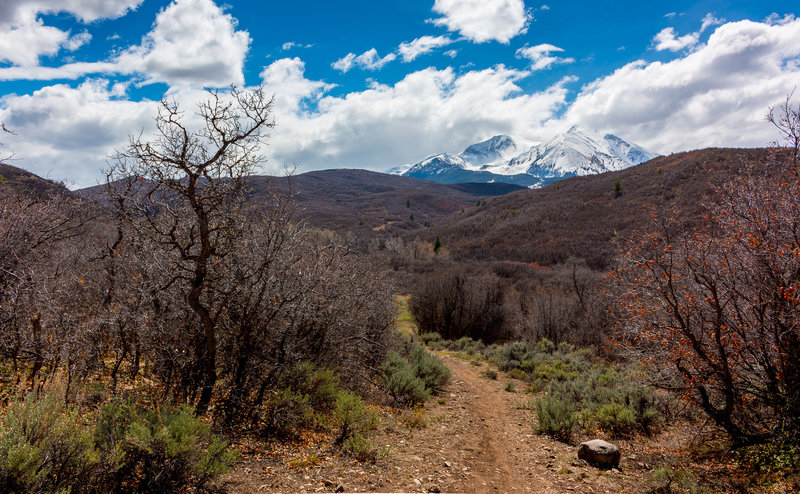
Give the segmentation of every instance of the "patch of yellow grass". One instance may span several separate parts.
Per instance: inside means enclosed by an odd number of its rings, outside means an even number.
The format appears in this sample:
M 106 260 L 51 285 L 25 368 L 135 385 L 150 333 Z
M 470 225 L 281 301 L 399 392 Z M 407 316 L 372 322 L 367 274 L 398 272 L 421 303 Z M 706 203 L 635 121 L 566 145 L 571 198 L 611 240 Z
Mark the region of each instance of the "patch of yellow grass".
M 395 297 L 397 305 L 397 315 L 395 321 L 395 327 L 398 331 L 410 334 L 418 334 L 418 328 L 413 316 L 410 311 L 408 305 L 410 295 L 399 295 Z

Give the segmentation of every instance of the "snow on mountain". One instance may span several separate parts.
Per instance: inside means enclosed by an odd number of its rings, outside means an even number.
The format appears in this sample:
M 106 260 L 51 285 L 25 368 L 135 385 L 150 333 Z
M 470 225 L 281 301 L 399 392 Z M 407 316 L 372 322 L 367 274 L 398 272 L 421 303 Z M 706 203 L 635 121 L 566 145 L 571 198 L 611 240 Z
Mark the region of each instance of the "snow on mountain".
M 587 175 L 619 170 L 651 159 L 657 155 L 611 134 L 602 134 L 575 126 L 565 133 L 557 136 L 549 142 L 538 145 L 513 158 L 499 168 L 490 170 L 496 173 L 502 173 L 501 169 L 513 172 L 522 170 L 526 173 L 543 177 L 562 177 L 576 175 Z
M 532 146 L 521 152 L 517 141 L 506 135 L 499 135 L 478 143 L 471 145 L 458 155 L 446 153 L 431 156 L 420 162 L 410 166 L 395 168 L 388 172 L 445 183 L 466 182 L 504 182 L 533 187 L 538 187 L 558 179 L 576 175 L 586 175 L 618 170 L 652 159 L 658 155 L 611 134 L 603 134 L 575 126 L 565 133 L 557 136 L 548 142 Z
M 508 159 L 515 155 L 519 152 L 517 145 L 513 139 L 506 135 L 498 135 L 484 141 L 471 145 L 464 150 L 459 156 L 471 165 L 480 166 L 499 161 Z
M 398 175 L 403 176 L 408 170 L 414 166 L 414 164 L 406 164 L 386 169 L 385 173 L 392 175 Z

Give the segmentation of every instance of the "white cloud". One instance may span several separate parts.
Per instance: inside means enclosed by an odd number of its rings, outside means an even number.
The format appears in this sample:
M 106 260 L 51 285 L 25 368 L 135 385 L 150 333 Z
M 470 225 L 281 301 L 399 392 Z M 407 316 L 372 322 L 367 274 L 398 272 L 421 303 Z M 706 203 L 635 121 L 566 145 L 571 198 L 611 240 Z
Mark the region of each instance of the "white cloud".
M 519 71 L 500 66 L 490 69 L 471 71 L 459 76 L 451 69 L 438 70 L 431 68 L 411 73 L 394 85 L 373 84 L 368 90 L 350 93 L 340 97 L 326 95 L 331 86 L 304 78 L 302 61 L 296 58 L 279 60 L 268 66 L 262 74 L 266 90 L 277 95 L 275 116 L 277 124 L 269 144 L 272 165 L 277 172 L 286 164 L 300 163 L 303 170 L 348 166 L 382 170 L 395 164 L 416 161 L 428 154 L 448 149 L 459 151 L 468 144 L 495 134 L 505 132 L 533 139 L 541 138 L 542 127 L 565 103 L 566 95 L 565 80 L 539 93 L 524 94 L 515 82 L 530 75 L 529 71 Z
M 118 64 L 106 62 L 76 62 L 57 67 L 33 66 L 16 66 L 0 68 L 0 80 L 44 80 L 67 79 L 76 79 L 89 74 L 115 73 L 119 72 Z
M 701 34 L 707 29 L 712 26 L 719 25 L 725 23 L 724 19 L 719 19 L 715 17 L 711 13 L 707 13 L 703 20 L 699 31 L 682 36 L 678 36 L 674 29 L 670 27 L 663 29 L 654 37 L 653 42 L 654 46 L 657 51 L 662 51 L 666 50 L 673 51 L 680 51 L 689 48 L 693 48 L 699 43 Z
M 410 62 L 419 56 L 430 52 L 440 47 L 449 45 L 455 41 L 447 36 L 423 36 L 406 43 L 401 43 L 398 48 L 398 52 L 402 57 L 405 62 Z
M 357 56 L 352 52 L 332 64 L 332 68 L 340 71 L 344 73 L 348 71 L 355 66 L 359 66 L 363 69 L 370 70 L 378 70 L 388 63 L 396 59 L 398 55 L 390 53 L 383 57 L 379 57 L 377 50 L 373 48 Z
M 314 100 L 318 99 L 327 91 L 336 86 L 322 82 L 309 80 L 304 77 L 305 63 L 299 58 L 286 58 L 277 60 L 265 68 L 260 75 L 262 81 L 267 91 L 275 95 L 275 109 L 282 114 L 303 112 L 302 101 L 309 99 Z
M 283 51 L 287 51 L 294 48 L 309 48 L 313 46 L 313 44 L 306 44 L 295 42 L 290 41 L 290 42 L 284 42 L 281 48 Z
M 347 55 L 339 59 L 332 64 L 331 67 L 341 72 L 346 73 L 355 66 L 355 59 L 357 55 L 353 53 L 348 53 Z
M 28 66 L 33 66 L 37 65 L 41 56 L 45 55 L 49 56 L 57 54 L 61 49 L 72 51 L 89 42 L 91 36 L 85 31 L 76 35 L 71 36 L 69 31 L 65 31 L 52 26 L 44 25 L 43 21 L 37 18 L 36 12 L 31 10 L 21 10 L 15 16 L 12 21 L 4 25 L 0 21 L 0 62 L 9 62 L 15 65 Z
M 105 165 L 107 157 L 115 147 L 120 148 L 126 144 L 127 136 L 140 130 L 151 128 L 155 105 L 151 102 L 134 102 L 114 99 L 112 92 L 120 93 L 120 87 L 109 90 L 107 81 L 89 80 L 74 88 L 64 85 L 48 86 L 29 95 L 9 95 L 0 99 L 0 119 L 15 131 L 15 135 L 4 138 L 5 147 L 14 152 L 17 160 L 14 164 L 41 175 L 85 186 L 94 185 L 101 176 L 100 171 Z
M 585 86 L 567 113 L 566 120 L 599 129 L 607 129 L 660 152 L 678 151 L 714 146 L 764 146 L 773 138 L 773 130 L 762 121 L 767 108 L 780 102 L 800 79 L 800 20 L 792 20 L 778 24 L 744 21 L 728 23 L 718 27 L 705 44 L 696 47 L 695 51 L 667 63 L 638 61 L 622 67 L 611 74 Z
M 0 5 L 0 62 L 8 62 L 17 66 L 32 67 L 38 65 L 40 56 L 52 56 L 63 50 L 74 51 L 90 41 L 91 35 L 86 31 L 73 35 L 68 31 L 52 26 L 45 25 L 39 14 L 67 12 L 85 23 L 102 18 L 116 18 L 137 7 L 144 0 L 1 0 Z
M 447 51 L 446 50 L 443 54 L 451 58 L 455 58 L 458 54 L 458 50 L 452 49 Z
M 75 79 L 88 74 L 110 74 L 141 75 L 145 83 L 162 82 L 172 85 L 188 85 L 218 87 L 244 83 L 243 68 L 250 41 L 249 32 L 237 30 L 237 21 L 221 9 L 211 0 L 175 0 L 158 13 L 153 29 L 144 36 L 140 45 L 130 47 L 122 52 L 114 60 L 103 62 L 86 62 L 66 64 L 59 67 L 44 67 L 36 65 L 24 65 L 0 68 L 0 80 L 27 79 L 49 80 L 56 79 Z M 89 39 L 88 33 L 82 33 L 58 43 L 66 47 L 77 46 Z M 0 59 L 3 55 L 3 45 L 0 37 Z
M 434 24 L 445 27 L 451 31 L 458 32 L 466 38 L 478 43 L 494 40 L 503 43 L 508 43 L 513 37 L 526 32 L 531 16 L 526 10 L 522 0 L 435 0 L 433 10 L 443 16 L 433 20 Z
M 13 24 L 20 16 L 24 17 L 32 13 L 56 13 L 65 12 L 73 15 L 84 23 L 91 22 L 100 19 L 120 17 L 131 10 L 135 10 L 144 0 L 1 0 L 0 5 L 0 25 L 4 25 L 5 21 Z
M 130 48 L 121 54 L 117 60 L 121 73 L 143 73 L 149 82 L 164 82 L 170 84 L 188 84 L 219 87 L 244 83 L 243 70 L 244 60 L 249 47 L 250 37 L 247 31 L 236 31 L 237 21 L 230 15 L 225 13 L 211 0 L 175 0 L 158 14 L 153 29 L 144 38 L 140 46 Z
M 699 33 L 693 33 L 678 37 L 673 27 L 667 27 L 656 34 L 653 40 L 655 48 L 658 51 L 668 50 L 673 51 L 679 51 L 688 48 L 694 47 L 699 41 Z
M 550 44 L 541 44 L 536 46 L 524 47 L 517 50 L 516 55 L 519 58 L 526 58 L 531 61 L 530 70 L 533 71 L 544 70 L 556 64 L 565 64 L 574 63 L 574 58 L 561 58 L 550 54 L 553 52 L 563 52 L 563 49 Z
M 376 49 L 372 48 L 355 59 L 356 63 L 368 70 L 378 70 L 388 63 L 396 59 L 397 57 L 394 53 L 390 53 L 383 57 L 379 57 Z
M 725 19 L 716 18 L 712 13 L 708 13 L 703 18 L 701 27 L 700 32 L 704 32 L 708 28 L 712 26 L 716 26 L 725 23 Z

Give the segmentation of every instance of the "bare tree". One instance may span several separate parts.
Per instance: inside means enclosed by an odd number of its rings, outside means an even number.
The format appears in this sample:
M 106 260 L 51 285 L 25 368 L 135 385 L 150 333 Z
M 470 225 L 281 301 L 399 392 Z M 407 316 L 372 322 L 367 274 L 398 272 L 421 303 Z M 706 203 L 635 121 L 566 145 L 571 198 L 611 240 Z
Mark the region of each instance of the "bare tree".
M 86 348 L 83 332 L 76 328 L 83 319 L 83 310 L 75 310 L 89 296 L 79 271 L 86 257 L 86 250 L 80 248 L 89 218 L 87 211 L 78 201 L 67 195 L 34 195 L 14 190 L 10 184 L 3 184 L 0 193 L 0 355 L 10 360 L 14 369 L 20 370 L 27 369 L 30 386 L 34 385 L 43 367 L 48 366 L 52 372 L 59 364 L 66 364 L 68 373 L 72 372 L 79 356 Z
M 706 226 L 696 231 L 682 231 L 673 220 L 658 218 L 654 229 L 631 240 L 614 277 L 620 282 L 620 335 L 626 349 L 651 364 L 662 385 L 672 388 L 694 402 L 739 446 L 766 441 L 796 441 L 800 434 L 800 370 L 797 359 L 800 348 L 800 190 L 796 166 L 800 114 L 787 102 L 778 115 L 772 110 L 768 118 L 781 129 L 790 149 L 778 152 L 773 161 L 746 166 L 742 173 L 717 189 L 714 205 L 709 205 Z
M 138 372 L 141 360 L 167 393 L 195 404 L 197 413 L 204 413 L 214 399 L 214 411 L 230 422 L 254 418 L 284 371 L 306 360 L 339 372 L 346 384 L 356 385 L 359 378 L 379 367 L 393 312 L 390 284 L 374 272 L 372 262 L 351 252 L 346 242 L 307 229 L 295 215 L 291 196 L 275 194 L 261 187 L 255 195 L 251 174 L 260 160 L 258 149 L 272 123 L 269 117 L 272 102 L 259 90 L 248 92 L 235 90 L 229 95 L 212 93 L 211 100 L 200 105 L 198 114 L 203 125 L 199 131 L 190 130 L 177 106 L 163 101 L 156 121 L 158 133 L 152 143 L 133 137 L 127 149 L 119 153 L 108 175 L 107 189 L 119 219 L 116 236 L 109 244 L 103 257 L 107 315 L 104 325 L 114 356 L 113 382 L 124 360 L 130 362 L 132 373 Z
M 159 291 L 174 287 L 190 312 L 183 315 L 182 323 L 195 343 L 202 384 L 196 410 L 202 414 L 210 404 L 217 376 L 217 342 L 222 314 L 239 286 L 248 283 L 247 274 L 231 277 L 237 270 L 229 255 L 246 232 L 244 217 L 240 214 L 246 198 L 246 179 L 261 162 L 260 147 L 269 130 L 274 124 L 271 118 L 272 101 L 260 88 L 252 91 L 234 89 L 228 94 L 212 93 L 209 100 L 199 104 L 197 114 L 202 122 L 199 129 L 191 129 L 177 103 L 162 100 L 156 120 L 156 137 L 150 142 L 140 136 L 131 138 L 127 148 L 118 152 L 108 174 L 108 190 L 125 223 L 151 251 L 149 259 L 155 272 L 153 305 L 157 305 Z

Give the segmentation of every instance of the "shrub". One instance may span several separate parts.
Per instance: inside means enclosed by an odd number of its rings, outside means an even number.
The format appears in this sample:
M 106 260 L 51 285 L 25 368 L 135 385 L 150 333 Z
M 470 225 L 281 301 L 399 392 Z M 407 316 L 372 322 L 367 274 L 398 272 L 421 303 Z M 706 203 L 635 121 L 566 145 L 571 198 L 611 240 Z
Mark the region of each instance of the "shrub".
M 512 381 L 507 381 L 504 388 L 507 392 L 512 392 L 512 393 L 516 391 L 516 383 L 515 383 Z
M 535 345 L 538 352 L 552 354 L 555 349 L 555 344 L 547 338 L 543 338 Z
M 549 397 L 540 399 L 536 403 L 536 417 L 539 421 L 536 431 L 539 434 L 546 434 L 554 439 L 567 443 L 572 439 L 572 433 L 575 427 L 575 410 L 570 402 L 559 398 Z
M 480 340 L 475 340 L 469 337 L 463 337 L 456 340 L 447 342 L 447 348 L 449 349 L 466 353 L 471 356 L 477 355 L 484 351 L 486 347 Z
M 538 426 L 536 430 L 537 434 L 546 434 L 560 441 L 568 443 L 571 439 L 576 422 L 575 411 L 573 405 L 568 401 L 554 397 L 546 397 L 536 401 L 536 410 L 538 422 Z
M 335 443 L 347 453 L 362 461 L 374 461 L 377 457 L 377 449 L 369 439 L 373 429 L 377 426 L 378 418 L 376 413 L 366 408 L 361 397 L 348 391 L 342 391 L 338 394 L 336 407 L 333 413 L 334 419 L 340 430 Z
M 435 332 L 431 332 L 429 333 L 424 333 L 420 334 L 420 338 L 424 344 L 429 344 L 432 342 L 438 342 L 442 340 L 441 336 L 439 333 Z
M 0 434 L 0 492 L 68 492 L 89 484 L 99 462 L 99 455 L 95 448 L 88 427 L 83 425 L 77 412 L 66 409 L 62 401 L 49 395 L 39 399 L 29 395 L 24 401 L 12 404 L 5 418 L 5 423 Z
M 484 376 L 490 379 L 495 380 L 499 377 L 496 371 L 492 369 L 488 369 L 482 373 Z
M 615 437 L 625 437 L 631 435 L 634 431 L 636 427 L 636 417 L 633 411 L 624 405 L 612 402 L 602 406 L 597 411 L 596 418 L 600 428 Z
M 96 438 L 104 453 L 116 458 L 116 468 L 106 474 L 115 491 L 126 490 L 142 492 L 177 492 L 191 486 L 201 488 L 211 479 L 229 470 L 238 455 L 236 451 L 228 449 L 227 442 L 210 433 L 210 426 L 197 418 L 190 407 L 184 406 L 173 409 L 167 406 L 162 410 L 142 410 L 116 401 L 103 407 L 96 429 Z
M 656 400 L 650 387 L 638 386 L 630 390 L 626 395 L 625 402 L 629 408 L 633 411 L 636 423 L 639 428 L 644 434 L 649 436 L 658 430 L 662 420 L 662 416 L 656 407 Z
M 387 354 L 387 358 L 382 367 L 384 383 L 394 398 L 409 404 L 422 404 L 429 398 L 431 393 L 439 391 L 450 379 L 450 371 L 440 359 L 426 351 L 424 347 L 413 343 L 409 345 L 408 360 L 392 350 Z
M 527 380 L 528 376 L 525 372 L 520 369 L 513 369 L 508 372 L 509 377 L 522 380 Z
M 228 449 L 227 443 L 210 433 L 210 426 L 197 419 L 189 407 L 158 411 L 144 410 L 118 401 L 102 406 L 94 424 L 83 422 L 78 412 L 68 408 L 59 400 L 51 396 L 40 398 L 29 396 L 25 401 L 12 405 L 5 419 L 5 425 L 0 434 L 0 492 L 179 492 L 188 488 L 201 489 L 213 478 L 229 470 L 238 453 Z
M 440 359 L 429 353 L 421 346 L 415 346 L 409 354 L 409 361 L 414 368 L 416 374 L 423 382 L 426 389 L 432 393 L 438 392 L 450 380 L 450 371 Z
M 663 465 L 656 468 L 651 472 L 649 481 L 650 487 L 647 492 L 653 494 L 698 494 L 704 491 L 697 483 L 695 476 L 686 470 L 674 470 L 667 466 Z
M 316 369 L 313 363 L 303 362 L 292 367 L 282 378 L 281 387 L 288 387 L 300 394 L 307 395 L 309 404 L 315 412 L 327 412 L 332 410 L 335 405 L 339 388 L 339 380 L 333 371 L 326 369 Z
M 415 406 L 413 409 L 404 413 L 401 419 L 404 425 L 411 429 L 421 429 L 427 426 L 424 415 L 424 408 L 420 406 Z
M 290 437 L 296 435 L 299 429 L 310 424 L 314 417 L 313 409 L 310 404 L 310 400 L 309 395 L 294 391 L 290 386 L 279 391 L 272 399 L 269 404 L 267 412 L 268 416 L 267 423 L 265 430 L 266 434 L 273 434 L 280 437 Z
M 384 384 L 394 399 L 410 404 L 419 403 L 424 403 L 430 396 L 430 392 L 426 389 L 425 384 L 416 374 L 415 370 L 408 361 L 394 351 L 390 351 L 387 355 L 387 358 L 382 367 Z
M 308 426 L 322 415 L 330 412 L 335 407 L 339 385 L 339 378 L 329 369 L 316 369 L 312 363 L 306 362 L 293 366 L 279 378 L 279 389 L 268 403 L 265 433 L 285 437 L 295 436 L 300 429 Z
M 735 451 L 734 456 L 736 463 L 754 472 L 762 474 L 766 474 L 776 478 L 788 472 L 795 472 L 795 475 L 800 469 L 800 445 L 784 442 L 777 442 L 746 447 L 739 450 Z

